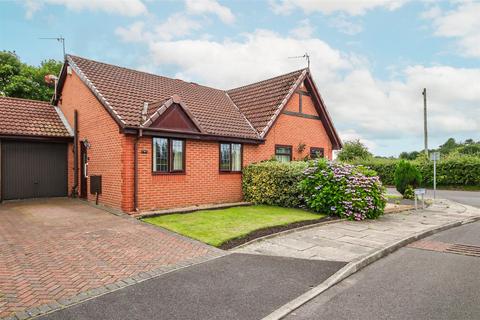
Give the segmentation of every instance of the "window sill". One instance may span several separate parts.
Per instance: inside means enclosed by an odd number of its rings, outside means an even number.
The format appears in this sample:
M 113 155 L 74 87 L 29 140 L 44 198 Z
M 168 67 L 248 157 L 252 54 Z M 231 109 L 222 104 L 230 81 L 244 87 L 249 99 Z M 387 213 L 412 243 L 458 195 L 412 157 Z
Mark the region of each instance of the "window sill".
M 220 174 L 241 174 L 244 172 L 240 171 L 219 171 Z
M 158 172 L 152 171 L 152 175 L 160 175 L 158 176 L 167 175 L 185 175 L 186 173 L 185 171 L 179 172 Z

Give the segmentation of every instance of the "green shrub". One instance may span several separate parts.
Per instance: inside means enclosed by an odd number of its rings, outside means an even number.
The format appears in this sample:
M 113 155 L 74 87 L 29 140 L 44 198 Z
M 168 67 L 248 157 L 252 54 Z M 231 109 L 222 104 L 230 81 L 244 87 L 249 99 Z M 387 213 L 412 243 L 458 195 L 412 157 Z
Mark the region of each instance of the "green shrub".
M 302 195 L 308 208 L 317 212 L 327 213 L 351 220 L 375 219 L 382 214 L 386 204 L 386 199 L 384 196 L 384 188 L 375 172 L 362 166 L 357 166 L 346 164 L 330 162 L 320 160 L 311 162 L 309 166 L 304 172 L 305 178 L 300 184 Z
M 375 171 L 384 185 L 393 185 L 395 184 L 394 180 L 394 176 L 395 170 L 397 166 L 398 160 L 396 159 L 391 159 L 371 158 L 373 159 L 355 161 L 354 164 L 358 165 L 362 165 L 371 169 Z
M 368 159 L 372 157 L 372 154 L 369 152 L 367 147 L 358 139 L 356 140 L 345 141 L 341 150 L 337 155 L 338 160 L 343 161 L 351 161 L 363 159 Z
M 437 185 L 452 186 L 480 186 L 480 156 L 472 156 L 458 155 L 452 154 L 442 158 L 437 164 Z M 354 164 L 360 164 L 368 167 L 376 171 L 381 180 L 384 185 L 395 185 L 394 174 L 396 167 L 400 160 L 396 159 L 378 159 L 374 158 L 369 160 L 363 160 L 355 161 Z M 433 162 L 422 154 L 416 160 L 410 162 L 418 168 L 423 178 L 422 185 L 433 187 Z
M 437 164 L 437 185 L 456 186 L 480 186 L 480 157 L 476 156 L 457 156 L 453 155 L 451 156 L 443 157 Z M 424 185 L 433 186 L 433 161 L 423 160 L 421 161 L 415 161 L 423 177 Z
M 301 205 L 299 183 L 303 178 L 303 171 L 307 166 L 307 162 L 297 162 L 283 163 L 275 161 L 268 161 L 249 165 L 243 169 L 243 179 L 242 184 L 245 200 L 253 203 L 260 204 L 276 205 L 286 207 L 297 207 Z
M 407 185 L 407 186 L 404 192 L 403 197 L 405 199 L 409 199 L 413 200 L 415 197 L 415 193 L 414 189 L 411 185 Z
M 396 189 L 404 196 L 406 190 L 408 186 L 415 188 L 419 186 L 422 181 L 422 177 L 420 171 L 410 162 L 405 160 L 401 160 L 397 165 L 394 175 Z

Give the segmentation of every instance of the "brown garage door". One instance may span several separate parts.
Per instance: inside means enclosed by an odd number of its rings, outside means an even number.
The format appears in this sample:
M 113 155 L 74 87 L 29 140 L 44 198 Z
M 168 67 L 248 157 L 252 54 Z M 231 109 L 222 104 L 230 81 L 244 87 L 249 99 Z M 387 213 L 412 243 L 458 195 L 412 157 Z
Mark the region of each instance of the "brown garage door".
M 5 200 L 44 197 L 55 197 L 67 195 L 67 145 L 63 143 L 30 142 L 8 141 L 2 141 L 1 162 L 2 198 Z

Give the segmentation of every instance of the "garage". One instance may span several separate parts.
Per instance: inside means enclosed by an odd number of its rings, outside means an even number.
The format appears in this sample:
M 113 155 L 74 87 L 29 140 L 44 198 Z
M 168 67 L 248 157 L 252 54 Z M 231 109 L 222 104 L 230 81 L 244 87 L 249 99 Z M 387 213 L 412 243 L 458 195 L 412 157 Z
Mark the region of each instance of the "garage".
M 63 197 L 68 195 L 68 144 L 72 139 L 68 124 L 61 113 L 49 103 L 22 99 L 0 97 L 0 158 L 1 200 L 6 200 L 51 197 Z
M 68 191 L 67 186 L 67 144 L 63 143 L 30 142 L 20 141 L 7 141 L 2 141 L 2 157 L 1 161 L 2 165 L 2 187 L 4 200 L 32 198 L 47 197 L 57 197 L 66 196 Z

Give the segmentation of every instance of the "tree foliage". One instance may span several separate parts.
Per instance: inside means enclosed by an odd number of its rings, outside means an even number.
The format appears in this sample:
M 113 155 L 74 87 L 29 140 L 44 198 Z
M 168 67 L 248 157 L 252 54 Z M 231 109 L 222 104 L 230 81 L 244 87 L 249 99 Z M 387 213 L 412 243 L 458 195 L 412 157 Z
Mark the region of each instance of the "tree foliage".
M 357 139 L 357 140 L 346 141 L 342 149 L 337 156 L 338 160 L 343 161 L 365 160 L 371 158 L 372 156 L 367 147 Z
M 415 160 L 420 154 L 420 152 L 416 151 L 412 151 L 414 152 L 402 152 L 399 156 L 400 159 L 411 160 Z
M 436 149 L 430 149 L 429 152 L 439 151 L 443 156 L 452 154 L 465 155 L 476 155 L 480 156 L 480 141 L 476 141 L 472 139 L 467 139 L 463 142 L 458 142 L 453 138 L 449 138 L 446 142 L 441 145 Z M 415 160 L 424 155 L 423 149 L 422 151 L 402 152 L 399 156 L 400 159 L 411 160 Z
M 422 181 L 422 177 L 420 171 L 410 162 L 405 160 L 401 160 L 397 165 L 394 175 L 395 184 L 396 188 L 401 194 L 405 196 L 405 191 L 410 187 L 415 188 L 419 186 Z
M 19 58 L 14 52 L 4 51 L 0 51 L 0 95 L 12 97 L 47 101 L 51 99 L 54 92 L 54 85 L 47 85 L 44 80 L 45 75 L 51 74 L 58 75 L 62 66 L 62 62 L 51 59 L 42 61 L 40 66 L 32 66 L 21 62 Z

